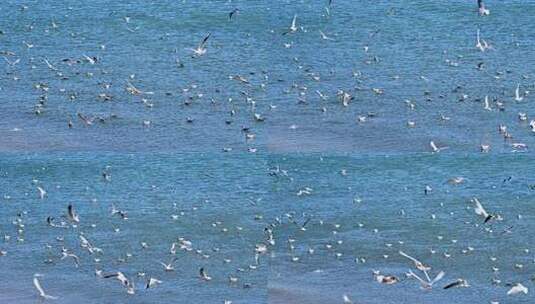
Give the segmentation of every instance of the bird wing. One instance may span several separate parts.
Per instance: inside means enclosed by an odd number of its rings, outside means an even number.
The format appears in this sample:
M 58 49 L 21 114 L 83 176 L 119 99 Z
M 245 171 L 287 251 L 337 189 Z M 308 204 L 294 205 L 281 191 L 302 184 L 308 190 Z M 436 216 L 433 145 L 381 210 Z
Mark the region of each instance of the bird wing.
M 124 285 L 128 285 L 129 283 L 129 282 L 127 278 L 122 272 L 118 272 L 117 275 L 117 279 L 123 283 Z
M 507 293 L 507 295 L 516 294 L 521 292 L 526 293 L 528 292 L 528 289 L 526 287 L 519 283 L 511 288 Z
M 68 207 L 68 213 L 69 217 L 71 220 L 74 219 L 74 213 L 73 206 L 69 204 Z
M 45 294 L 45 293 L 43 289 L 40 284 L 39 280 L 35 277 L 34 276 L 33 281 L 35 287 L 38 291 L 41 296 L 44 296 Z
M 486 211 L 483 207 L 482 205 L 477 198 L 474 198 L 473 200 L 476 206 L 474 209 L 475 213 L 478 215 L 484 216 L 485 218 L 488 217 L 488 213 Z
M 443 287 L 443 289 L 448 289 L 456 286 L 460 284 L 460 281 L 456 281 L 451 283 Z
M 402 251 L 399 251 L 399 254 L 411 260 L 415 263 L 420 263 L 421 265 L 421 262 L 415 258 L 410 256 Z
M 432 285 L 437 282 L 443 278 L 445 274 L 444 271 L 440 271 L 437 275 L 430 283 L 430 285 Z
M 119 276 L 119 274 L 117 273 L 111 273 L 113 274 L 108 274 L 103 276 L 103 278 L 114 278 Z
M 204 48 L 205 45 L 209 38 L 210 38 L 211 34 L 210 32 L 202 41 L 199 45 L 199 48 Z
M 411 269 L 408 274 L 412 277 L 416 278 L 423 286 L 428 286 L 429 284 L 429 283 L 425 281 L 413 272 L 412 271 Z
M 46 294 L 43 289 L 37 277 L 34 277 L 33 280 L 34 285 L 37 290 L 39 291 L 39 295 L 44 298 L 47 299 L 57 299 L 57 297 L 51 296 Z

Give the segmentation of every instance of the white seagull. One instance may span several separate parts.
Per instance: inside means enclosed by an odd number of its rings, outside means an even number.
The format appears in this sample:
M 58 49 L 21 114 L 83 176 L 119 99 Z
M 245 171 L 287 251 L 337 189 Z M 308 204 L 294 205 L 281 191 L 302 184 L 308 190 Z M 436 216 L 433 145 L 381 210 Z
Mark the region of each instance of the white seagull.
M 321 36 L 322 39 L 325 40 L 334 40 L 333 38 L 329 37 L 323 32 L 320 30 L 319 31 L 319 32 Z
M 527 294 L 529 290 L 527 290 L 529 289 L 522 284 L 520 283 L 516 283 L 507 293 L 507 295 L 515 295 L 521 293 Z
M 485 8 L 485 6 L 483 0 L 478 0 L 478 10 L 480 15 L 482 16 L 486 16 L 490 15 L 490 10 Z
M 157 285 L 162 283 L 162 281 L 152 277 L 147 281 L 146 288 L 147 289 L 157 286 Z
M 199 274 L 201 278 L 202 279 L 206 281 L 209 281 L 213 279 L 205 272 L 205 271 L 203 267 L 201 269 L 200 267 Z
M 38 291 L 39 292 L 39 296 L 45 299 L 53 300 L 58 299 L 58 297 L 47 295 L 41 285 L 38 279 L 38 277 L 39 277 L 43 276 L 39 274 L 35 274 L 33 279 L 33 283 L 35 287 Z
M 298 28 L 296 24 L 297 16 L 297 14 L 295 14 L 292 20 L 291 26 L 290 27 L 288 31 L 283 33 L 283 35 L 289 34 L 290 33 L 294 33 L 298 31 Z
M 71 204 L 68 205 L 68 210 L 67 214 L 70 221 L 78 223 L 80 220 L 78 215 L 74 209 L 73 205 Z
M 524 98 L 524 97 L 520 95 L 520 86 L 518 83 L 515 91 L 515 101 L 519 101 L 518 102 L 523 100 Z
M 176 263 L 177 258 L 175 256 L 168 264 L 162 263 L 164 262 L 159 262 L 164 268 L 164 270 L 168 272 L 173 271 L 175 270 L 174 265 L 175 261 Z
M 484 209 L 482 205 L 478 199 L 474 197 L 472 200 L 472 201 L 475 205 L 475 206 L 474 210 L 476 214 L 481 216 L 485 218 L 484 223 L 486 223 L 494 217 L 494 216 L 490 214 Z
M 435 141 L 430 141 L 430 143 L 429 144 L 434 153 L 437 153 L 444 149 L 446 149 L 449 147 L 439 147 L 433 142 Z
M 433 285 L 434 284 L 443 278 L 445 274 L 443 271 L 440 271 L 434 279 L 426 281 L 422 279 L 411 270 L 407 275 L 408 277 L 412 277 L 415 278 L 420 282 L 422 290 L 423 289 L 431 289 Z
M 207 42 L 211 35 L 211 33 L 209 33 L 201 42 L 195 49 L 190 49 L 193 51 L 194 55 L 195 56 L 199 57 L 203 55 L 207 52 L 206 45 Z
M 37 189 L 39 193 L 39 197 L 40 199 L 44 199 L 47 194 L 47 193 L 42 187 L 38 186 L 37 185 Z

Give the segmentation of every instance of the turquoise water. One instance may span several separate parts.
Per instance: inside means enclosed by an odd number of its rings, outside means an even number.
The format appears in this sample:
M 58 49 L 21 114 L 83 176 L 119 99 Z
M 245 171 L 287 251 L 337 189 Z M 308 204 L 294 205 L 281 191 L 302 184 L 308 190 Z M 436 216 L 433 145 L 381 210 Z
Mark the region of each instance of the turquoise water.
M 9 236 L 1 242 L 0 299 L 2 303 L 33 303 L 40 300 L 31 280 L 36 272 L 44 275 L 39 280 L 48 294 L 60 297 L 54 303 L 234 303 L 342 303 L 346 294 L 356 303 L 532 303 L 535 260 L 533 237 L 535 207 L 532 170 L 534 138 L 528 124 L 534 114 L 531 104 L 534 84 L 534 1 L 486 1 L 492 15 L 480 18 L 474 1 L 334 1 L 327 16 L 327 1 L 134 1 L 122 3 L 66 1 L 52 3 L 5 1 L 0 5 L 0 53 L 8 59 L 0 64 L 0 234 Z M 416 280 L 404 276 L 414 265 L 397 253 L 400 249 L 432 267 L 432 276 L 442 270 L 446 276 L 430 290 L 422 290 Z M 181 237 L 191 241 L 194 251 L 177 251 L 174 272 L 165 272 L 159 261 L 169 262 L 171 244 Z M 130 296 L 117 280 L 96 277 L 95 268 L 107 273 L 121 271 L 135 283 L 136 293 Z M 67 205 L 73 204 L 80 217 L 80 223 L 60 228 L 47 226 L 47 217 L 66 222 Z M 488 212 L 502 217 L 486 224 L 473 210 L 472 197 L 478 197 Z M 384 286 L 373 279 L 373 270 L 397 276 L 401 282 Z M 521 283 L 531 290 L 527 295 L 506 296 L 509 284 Z M 210 32 L 206 54 L 192 59 L 192 50 Z M 477 28 L 493 48 L 482 52 L 474 46 Z M 103 252 L 92 256 L 80 244 L 81 233 Z M 79 268 L 69 259 L 60 259 L 63 246 L 80 257 Z M 470 288 L 441 289 L 458 278 L 467 279 Z M 346 108 L 336 96 L 339 89 L 355 96 Z M 152 290 L 143 288 L 148 276 L 164 281 Z M 299 31 L 284 36 L 295 13 Z M 503 123 L 514 138 L 505 141 L 497 129 Z M 267 252 L 255 260 L 255 244 L 267 244 Z M 133 95 L 126 91 L 128 83 L 151 94 Z M 112 205 L 128 214 L 127 221 L 111 213 Z M 201 281 L 198 273 L 203 266 L 213 280 Z M 447 149 L 431 154 L 430 140 Z M 267 243 L 266 227 L 273 231 L 274 245 Z M 453 177 L 466 178 L 459 186 L 447 182 Z M 514 150 L 512 143 L 525 143 L 528 150 Z M 78 113 L 95 120 L 89 125 L 77 117 Z M 480 153 L 480 144 L 490 144 L 490 153 Z M 46 198 L 39 199 L 37 186 L 47 190 Z M 484 109 L 484 96 L 489 96 L 491 111 Z M 228 13 L 235 8 L 241 10 L 229 22 Z M 515 101 L 517 83 L 524 100 Z M 231 78 L 236 74 L 246 78 L 247 84 Z M 518 120 L 519 111 L 527 114 L 527 121 Z M 319 29 L 333 40 L 320 39 Z M 238 277 L 238 282 L 229 284 L 228 276 Z M 266 120 L 256 121 L 253 114 L 260 114 Z M 83 57 L 97 57 L 94 65 Z M 316 90 L 329 97 L 322 100 Z

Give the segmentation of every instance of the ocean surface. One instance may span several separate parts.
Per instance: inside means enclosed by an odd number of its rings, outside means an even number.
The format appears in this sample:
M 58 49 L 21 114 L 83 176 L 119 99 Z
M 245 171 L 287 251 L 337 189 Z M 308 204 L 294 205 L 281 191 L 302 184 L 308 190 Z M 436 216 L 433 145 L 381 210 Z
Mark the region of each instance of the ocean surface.
M 59 298 L 49 303 L 299 303 L 344 303 L 344 294 L 354 303 L 535 303 L 535 198 L 533 108 L 535 84 L 535 0 L 485 1 L 492 14 L 480 17 L 476 1 L 383 1 L 359 0 L 307 1 L 6 1 L 0 2 L 0 148 L 0 260 L 0 303 L 42 303 L 33 281 L 35 273 L 46 293 Z M 425 277 L 400 250 L 431 266 L 430 277 L 444 270 L 444 278 L 425 290 L 415 278 L 405 276 L 410 270 Z M 121 271 L 136 288 L 133 295 L 116 279 L 97 276 L 95 269 L 106 275 Z M 474 211 L 474 196 L 494 218 L 487 222 Z M 374 271 L 399 278 L 399 283 L 388 285 L 377 281 Z M 169 248 L 181 238 L 191 241 L 191 250 L 179 249 L 172 255 Z M 506 295 L 517 282 L 530 289 L 527 294 Z M 103 252 L 91 253 L 81 245 L 80 234 Z M 191 52 L 209 34 L 202 57 Z M 80 220 L 75 222 L 67 216 L 67 205 L 73 205 Z M 442 289 L 461 277 L 470 286 Z M 149 276 L 163 281 L 155 288 L 144 288 Z M 477 30 L 489 48 L 481 50 L 476 47 Z M 80 258 L 78 267 L 71 257 L 62 259 L 62 248 Z M 175 271 L 165 271 L 161 263 L 175 259 Z M 353 97 L 345 107 L 340 99 L 340 90 Z M 198 274 L 201 267 L 213 279 L 204 281 Z M 296 31 L 287 33 L 296 15 Z M 255 256 L 255 248 L 262 244 L 266 249 Z M 484 154 L 480 145 L 488 145 L 490 150 Z M 126 220 L 112 210 L 126 213 Z M 440 148 L 434 153 L 430 141 Z M 38 187 L 46 191 L 41 199 Z M 54 227 L 46 222 L 52 216 Z

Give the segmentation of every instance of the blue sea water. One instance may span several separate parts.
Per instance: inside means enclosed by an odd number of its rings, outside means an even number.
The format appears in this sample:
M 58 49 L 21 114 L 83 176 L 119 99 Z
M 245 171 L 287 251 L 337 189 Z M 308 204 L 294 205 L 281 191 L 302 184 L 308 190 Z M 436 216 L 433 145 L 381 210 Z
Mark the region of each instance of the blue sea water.
M 533 116 L 532 92 L 535 86 L 534 1 L 485 1 L 492 15 L 478 17 L 476 1 L 333 1 L 327 14 L 327 1 L 7 1 L 0 3 L 0 52 L 5 59 L 0 66 L 0 221 L 0 251 L 0 303 L 34 303 L 40 300 L 31 280 L 36 272 L 46 292 L 59 298 L 54 303 L 250 303 L 343 303 L 343 294 L 360 303 L 533 303 L 534 238 L 533 146 L 535 142 L 529 123 Z M 416 280 L 404 276 L 414 265 L 399 254 L 400 249 L 432 267 L 432 276 L 443 270 L 446 276 L 431 290 L 422 290 Z M 159 262 L 171 260 L 170 247 L 180 236 L 192 242 L 194 251 L 177 251 L 176 272 L 165 272 Z M 73 204 L 81 218 L 76 227 L 56 228 L 47 226 L 48 215 L 64 222 L 68 204 Z M 107 273 L 122 271 L 136 285 L 136 294 L 130 296 L 117 280 L 95 277 L 95 268 Z M 478 197 L 489 212 L 502 217 L 487 224 L 473 210 L 472 197 Z M 272 228 L 275 242 L 255 263 L 255 244 L 266 243 L 266 227 Z M 384 286 L 373 279 L 373 270 L 399 277 L 400 283 Z M 104 252 L 96 257 L 79 246 L 81 233 Z M 192 59 L 192 49 L 210 32 L 206 55 Z M 530 289 L 528 294 L 506 296 L 511 284 L 521 283 Z M 477 28 L 492 48 L 483 52 L 475 48 Z M 443 286 L 459 278 L 466 279 L 471 287 L 442 290 Z M 79 268 L 69 259 L 61 260 L 61 247 L 80 256 Z M 340 89 L 355 97 L 345 108 L 336 95 Z M 143 289 L 147 276 L 164 281 L 154 289 Z M 151 94 L 131 95 L 126 90 L 128 83 Z M 505 141 L 497 129 L 503 123 L 514 138 Z M 128 213 L 128 221 L 110 213 L 113 205 Z M 284 35 L 296 14 L 299 31 Z M 213 279 L 206 283 L 197 274 L 202 266 Z M 448 148 L 431 154 L 429 141 Z M 516 151 L 511 143 L 526 143 L 528 150 Z M 88 126 L 77 117 L 78 113 L 95 120 Z M 518 84 L 524 100 L 515 102 L 514 95 Z M 453 177 L 466 178 L 459 186 L 447 182 Z M 37 185 L 47 190 L 45 199 L 38 198 Z M 490 153 L 480 153 L 480 144 L 490 144 Z M 484 110 L 485 95 L 489 97 L 491 110 Z M 233 79 L 236 74 L 248 79 L 246 84 Z M 238 283 L 229 284 L 228 275 L 239 277 Z M 230 21 L 227 14 L 235 8 L 240 10 Z M 519 122 L 518 112 L 526 113 L 528 120 Z M 99 58 L 93 65 L 83 55 Z M 253 114 L 260 114 L 266 120 L 256 121 Z M 101 174 L 105 171 L 112 177 L 107 182 Z M 333 40 L 321 39 L 320 30 Z M 365 122 L 357 122 L 360 115 L 368 116 Z M 407 128 L 407 121 L 415 121 L 414 128 Z M 316 91 L 329 97 L 322 101 Z M 434 190 L 424 193 L 427 184 Z M 411 111 L 405 100 L 415 105 Z

